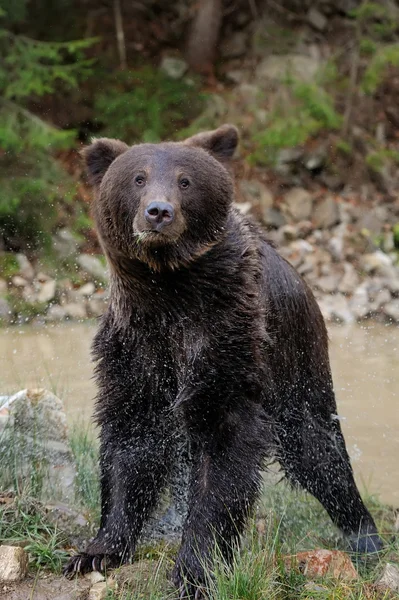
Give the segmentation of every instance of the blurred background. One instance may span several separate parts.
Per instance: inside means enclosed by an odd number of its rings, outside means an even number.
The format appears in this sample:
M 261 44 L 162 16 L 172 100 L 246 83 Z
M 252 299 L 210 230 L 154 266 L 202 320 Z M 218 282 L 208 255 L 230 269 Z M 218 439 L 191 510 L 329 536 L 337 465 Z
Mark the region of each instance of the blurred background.
M 399 381 L 397 358 L 399 310 L 399 3 L 392 0 L 186 0 L 166 2 L 162 0 L 0 0 L 0 297 L 1 343 L 0 386 L 5 396 L 25 387 L 47 387 L 64 398 L 68 416 L 90 418 L 93 394 L 89 348 L 95 327 L 90 320 L 101 315 L 107 304 L 107 270 L 91 220 L 90 196 L 78 152 L 94 136 L 118 137 L 131 144 L 143 141 L 177 140 L 228 121 L 237 125 L 242 137 L 235 163 L 237 208 L 259 219 L 282 253 L 311 285 L 328 322 L 342 324 L 330 330 L 333 370 L 343 422 L 357 474 L 390 501 L 399 500 L 398 442 L 399 413 L 395 396 Z

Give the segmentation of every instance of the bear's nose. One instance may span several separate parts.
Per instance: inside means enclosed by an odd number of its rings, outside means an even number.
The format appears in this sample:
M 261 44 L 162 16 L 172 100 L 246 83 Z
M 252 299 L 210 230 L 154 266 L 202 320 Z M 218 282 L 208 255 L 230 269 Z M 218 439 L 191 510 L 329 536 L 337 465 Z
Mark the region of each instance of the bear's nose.
M 174 210 L 173 206 L 169 203 L 163 202 L 152 202 L 145 208 L 145 217 L 147 221 L 151 224 L 152 229 L 159 231 L 164 227 L 172 222 L 174 218 Z

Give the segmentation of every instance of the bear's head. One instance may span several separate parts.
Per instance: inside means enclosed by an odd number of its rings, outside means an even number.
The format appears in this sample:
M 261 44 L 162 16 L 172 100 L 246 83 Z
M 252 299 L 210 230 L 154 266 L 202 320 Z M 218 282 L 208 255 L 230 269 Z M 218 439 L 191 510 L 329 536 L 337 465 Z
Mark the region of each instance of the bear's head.
M 223 234 L 233 198 L 233 182 L 226 165 L 234 153 L 238 142 L 237 129 L 229 124 L 215 130 L 195 135 L 182 142 L 173 142 L 154 144 L 143 143 L 130 147 L 121 141 L 103 138 L 96 140 L 82 152 L 86 165 L 89 181 L 95 191 L 94 214 L 99 235 L 106 254 L 112 265 L 122 259 L 137 259 L 148 264 L 154 270 L 184 266 L 205 253 L 220 239 Z

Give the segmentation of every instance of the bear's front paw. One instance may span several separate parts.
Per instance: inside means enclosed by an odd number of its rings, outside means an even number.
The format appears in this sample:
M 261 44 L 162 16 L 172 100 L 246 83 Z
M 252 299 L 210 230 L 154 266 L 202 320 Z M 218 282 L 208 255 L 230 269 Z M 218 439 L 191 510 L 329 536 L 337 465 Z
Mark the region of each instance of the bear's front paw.
M 184 557 L 178 557 L 172 573 L 172 581 L 178 590 L 178 596 L 179 600 L 205 600 L 206 596 L 206 582 L 207 578 L 203 567 L 197 558 L 191 555 Z
M 121 562 L 121 557 L 117 555 L 93 554 L 82 553 L 74 556 L 68 562 L 63 571 L 64 576 L 68 578 L 73 578 L 75 575 L 80 574 L 84 575 L 93 571 L 97 571 L 103 573 L 108 569 L 120 566 Z

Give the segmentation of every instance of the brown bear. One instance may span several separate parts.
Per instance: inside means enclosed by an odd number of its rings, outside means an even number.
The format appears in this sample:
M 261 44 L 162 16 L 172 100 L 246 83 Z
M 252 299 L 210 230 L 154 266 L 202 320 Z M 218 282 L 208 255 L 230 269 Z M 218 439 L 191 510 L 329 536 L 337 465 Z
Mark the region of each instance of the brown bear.
M 132 558 L 141 532 L 171 475 L 181 442 L 189 444 L 191 463 L 187 515 L 184 525 L 181 545 L 172 575 L 180 596 L 200 598 L 206 582 L 204 570 L 209 564 L 216 544 L 227 560 L 260 491 L 262 465 L 265 458 L 276 457 L 289 480 L 307 490 L 321 502 L 336 525 L 348 536 L 352 549 L 363 552 L 376 552 L 383 546 L 372 518 L 362 501 L 354 480 L 337 413 L 329 362 L 326 328 L 316 301 L 301 277 L 273 248 L 260 228 L 233 208 L 234 190 L 228 164 L 239 142 L 236 128 L 227 124 L 214 131 L 199 134 L 181 142 L 129 146 L 118 140 L 99 139 L 83 151 L 88 173 L 95 192 L 94 213 L 97 229 L 110 269 L 110 303 L 93 344 L 98 390 L 95 416 L 100 428 L 100 453 L 102 508 L 100 530 L 85 552 L 72 558 L 65 569 L 66 575 L 111 567 Z

